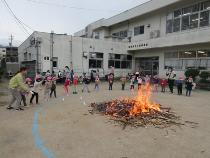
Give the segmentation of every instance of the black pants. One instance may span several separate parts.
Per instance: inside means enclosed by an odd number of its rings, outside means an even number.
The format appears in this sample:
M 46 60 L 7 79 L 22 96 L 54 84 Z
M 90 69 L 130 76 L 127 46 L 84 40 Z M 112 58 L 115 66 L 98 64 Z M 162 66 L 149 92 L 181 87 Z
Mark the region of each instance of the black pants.
M 182 95 L 182 84 L 178 84 L 180 85 L 177 85 L 178 95 Z
M 173 93 L 174 81 L 174 80 L 169 79 L 168 81 L 170 92 Z
M 109 90 L 112 90 L 113 83 L 109 83 Z
M 190 89 L 186 89 L 186 96 L 190 96 L 191 95 L 191 91 L 193 90 Z
M 22 103 L 23 100 L 23 105 L 26 106 L 27 106 L 26 102 L 26 98 L 25 95 L 21 95 L 21 101 Z M 21 104 L 20 102 L 20 106 Z
M 30 99 L 30 103 L 34 103 L 33 102 L 34 97 L 36 97 L 36 104 L 38 104 L 39 94 L 38 93 L 33 91 L 33 93 Z
M 59 77 L 58 80 L 59 83 L 62 84 L 62 78 Z
M 125 90 L 125 84 L 122 84 L 122 90 Z
M 51 89 L 50 96 L 51 99 L 53 92 L 54 94 L 55 99 L 56 97 L 56 89 Z
M 65 83 L 66 77 L 63 77 L 62 79 L 62 83 Z

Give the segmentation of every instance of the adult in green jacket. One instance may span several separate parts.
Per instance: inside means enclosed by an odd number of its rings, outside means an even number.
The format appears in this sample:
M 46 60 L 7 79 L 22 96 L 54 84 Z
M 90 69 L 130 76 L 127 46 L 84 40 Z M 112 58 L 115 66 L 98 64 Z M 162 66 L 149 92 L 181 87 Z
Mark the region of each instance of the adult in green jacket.
M 12 97 L 12 98 L 8 107 L 6 108 L 9 109 L 15 109 L 12 106 L 12 105 L 16 100 L 16 110 L 25 110 L 20 107 L 21 99 L 21 92 L 29 93 L 28 92 L 28 88 L 24 82 L 24 77 L 27 72 L 27 68 L 25 67 L 21 67 L 23 68 L 20 68 L 19 74 L 18 72 L 14 77 L 12 77 L 9 83 L 9 89 L 11 93 Z

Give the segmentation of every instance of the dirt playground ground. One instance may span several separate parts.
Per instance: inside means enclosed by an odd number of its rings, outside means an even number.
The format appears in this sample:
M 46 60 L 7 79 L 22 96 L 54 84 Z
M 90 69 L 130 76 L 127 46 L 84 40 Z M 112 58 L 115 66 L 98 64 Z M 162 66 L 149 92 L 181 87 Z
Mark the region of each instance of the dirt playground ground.
M 96 114 L 92 115 L 87 111 L 91 108 L 87 106 L 92 102 L 98 102 L 105 101 L 124 96 L 132 96 L 129 90 L 121 91 L 119 83 L 115 83 L 112 92 L 109 92 L 107 83 L 103 83 L 99 92 L 92 91 L 94 85 L 90 85 L 91 93 L 81 93 L 81 85 L 79 88 L 79 94 L 75 95 L 71 94 L 69 97 L 65 96 L 61 85 L 57 87 L 58 98 L 53 98 L 47 102 L 43 102 L 43 97 L 41 92 L 40 105 L 33 105 L 25 108 L 25 111 L 6 110 L 9 98 L 6 88 L 7 84 L 1 84 L 0 91 L 0 158 L 210 158 L 210 92 L 196 90 L 192 92 L 192 97 L 180 96 L 166 92 L 165 94 L 157 93 L 152 96 L 152 100 L 167 107 L 171 107 L 174 112 L 181 117 L 182 122 L 189 121 L 198 123 L 196 126 L 189 124 L 179 127 L 175 126 L 164 129 L 158 129 L 151 126 L 135 128 L 128 127 L 124 130 L 119 126 L 110 122 L 107 117 Z M 126 88 L 128 89 L 128 83 Z

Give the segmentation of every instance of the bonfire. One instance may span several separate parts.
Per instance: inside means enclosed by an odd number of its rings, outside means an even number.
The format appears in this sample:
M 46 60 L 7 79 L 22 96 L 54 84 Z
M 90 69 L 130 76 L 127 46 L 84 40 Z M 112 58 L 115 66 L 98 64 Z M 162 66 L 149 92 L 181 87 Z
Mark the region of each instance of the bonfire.
M 91 108 L 90 112 L 91 114 L 98 113 L 104 115 L 110 116 L 110 119 L 113 120 L 118 123 L 122 124 L 124 129 L 127 125 L 129 125 L 135 127 L 143 126 L 152 125 L 159 128 L 165 128 L 174 125 L 175 125 L 179 126 L 183 124 L 179 122 L 180 118 L 173 113 L 170 108 L 164 107 L 157 103 L 153 103 L 151 100 L 152 88 L 149 84 L 148 84 L 141 86 L 142 87 L 138 90 L 138 94 L 136 97 L 132 98 L 121 98 L 106 102 L 96 103 L 91 103 L 92 110 Z

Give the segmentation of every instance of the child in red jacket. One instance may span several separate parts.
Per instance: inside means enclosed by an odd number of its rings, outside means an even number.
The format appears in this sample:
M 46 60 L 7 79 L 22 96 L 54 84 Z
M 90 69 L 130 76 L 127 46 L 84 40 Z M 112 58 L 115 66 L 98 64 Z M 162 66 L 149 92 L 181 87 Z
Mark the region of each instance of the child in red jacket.
M 70 86 L 70 79 L 68 78 L 67 77 L 64 83 L 64 91 L 67 96 L 69 96 L 68 86 Z
M 167 79 L 163 78 L 160 80 L 161 90 L 161 92 L 165 92 L 165 88 L 167 85 Z

